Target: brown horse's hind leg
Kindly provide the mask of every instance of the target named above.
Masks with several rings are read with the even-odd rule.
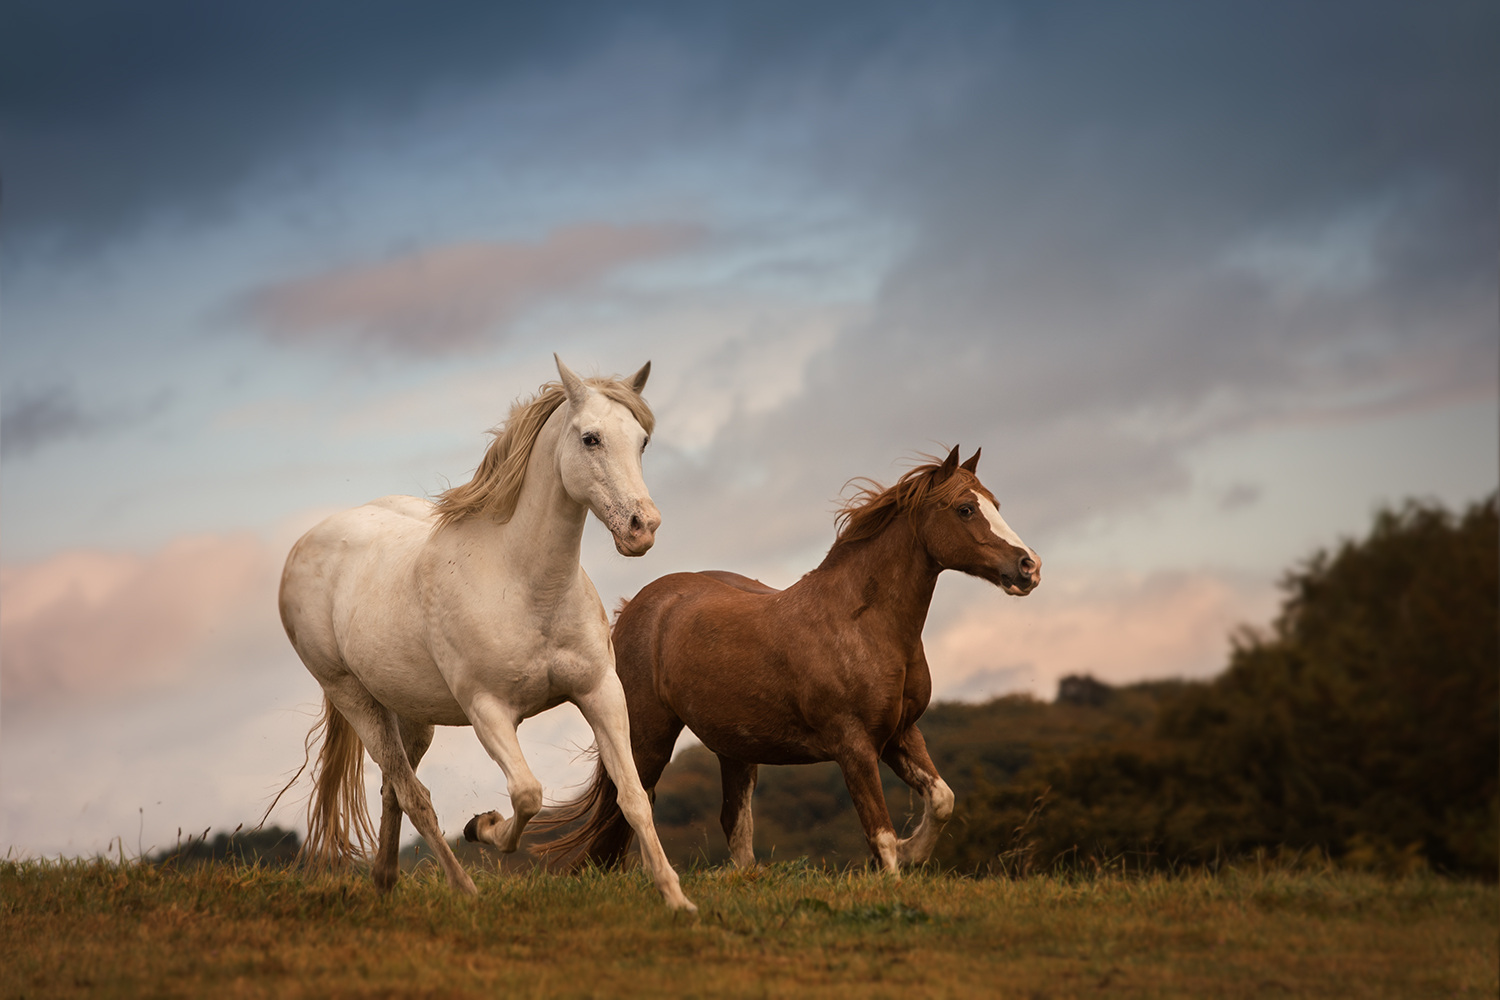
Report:
[[[883,792],[879,771],[879,760],[872,748],[867,747],[845,748],[837,760],[864,830],[872,853],[883,870],[895,874],[899,872],[896,846],[898,842]]]
[[[887,744],[883,759],[901,779],[922,796],[924,805],[923,816],[916,830],[896,845],[898,861],[902,864],[921,864],[929,858],[942,830],[952,813],[954,802],[953,793],[939,775],[928,753],[923,735],[913,726]]]
[[[632,752],[643,788],[654,803],[656,786],[668,762],[684,723],[664,711],[651,713],[649,719],[642,719],[636,705],[631,705],[631,734]],[[625,857],[635,836],[634,830],[618,806],[616,786],[606,773],[608,815],[600,817],[599,828],[592,836],[580,860],[593,862],[601,867],[617,866]]]
[[[753,844],[753,823],[751,802],[758,775],[758,765],[730,759],[719,755],[723,798],[721,825],[728,841],[732,861],[736,867],[752,867],[755,863]]]
[[[402,814],[395,790],[391,782],[382,777],[382,811],[377,852],[372,865],[372,876],[378,891],[383,894],[393,888],[397,880],[399,869],[399,842]],[[434,727],[417,725],[401,717],[399,721],[399,731],[410,764],[414,772],[433,739]]]

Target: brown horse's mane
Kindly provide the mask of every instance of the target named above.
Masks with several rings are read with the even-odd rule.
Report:
[[[435,502],[439,527],[458,522],[472,515],[485,514],[502,524],[511,518],[520,495],[531,454],[542,427],[568,397],[561,382],[554,381],[543,384],[534,396],[516,400],[502,425],[490,431],[493,440],[470,481],[442,492]],[[581,380],[615,402],[625,406],[648,434],[654,430],[654,415],[641,395],[624,379],[589,376]]]
[[[884,487],[876,481],[861,476],[849,482],[866,484],[842,502],[836,520],[837,528],[836,543],[855,542],[879,534],[896,516],[930,506],[941,508],[950,507],[969,491],[979,493],[994,502],[994,497],[969,470],[957,468],[949,475],[943,476],[943,462],[933,456],[923,455],[928,461],[909,470],[890,487]]]

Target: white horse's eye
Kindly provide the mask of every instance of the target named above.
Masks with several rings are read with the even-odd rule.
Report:
[[[601,442],[601,438],[599,434],[595,432],[586,432],[582,437],[582,443],[588,447],[597,447]]]

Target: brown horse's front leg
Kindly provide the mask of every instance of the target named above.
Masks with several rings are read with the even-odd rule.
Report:
[[[898,840],[891,822],[880,779],[878,758],[872,747],[850,748],[838,757],[838,763],[858,814],[873,855],[884,870],[899,875],[897,851]]]
[[[930,858],[938,837],[952,813],[955,796],[939,775],[927,751],[924,738],[916,726],[911,726],[888,743],[883,758],[899,777],[922,796],[924,804],[923,816],[916,830],[896,845],[900,864],[920,864]]]

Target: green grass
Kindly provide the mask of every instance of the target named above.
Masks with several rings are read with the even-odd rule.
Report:
[[[828,872],[789,862],[747,872],[711,868],[686,872],[683,886],[703,909],[698,920],[666,911],[640,871],[566,876],[475,871],[479,899],[456,898],[429,866],[403,878],[389,898],[378,898],[366,878],[223,865],[178,871],[102,861],[0,863],[0,996],[790,996],[1090,996],[1240,996],[1493,997],[1500,991],[1500,892],[1493,886],[1423,876],[1394,881],[1352,872],[1235,871],[1178,877],[1121,875],[976,880],[920,871],[898,882],[877,874]]]

